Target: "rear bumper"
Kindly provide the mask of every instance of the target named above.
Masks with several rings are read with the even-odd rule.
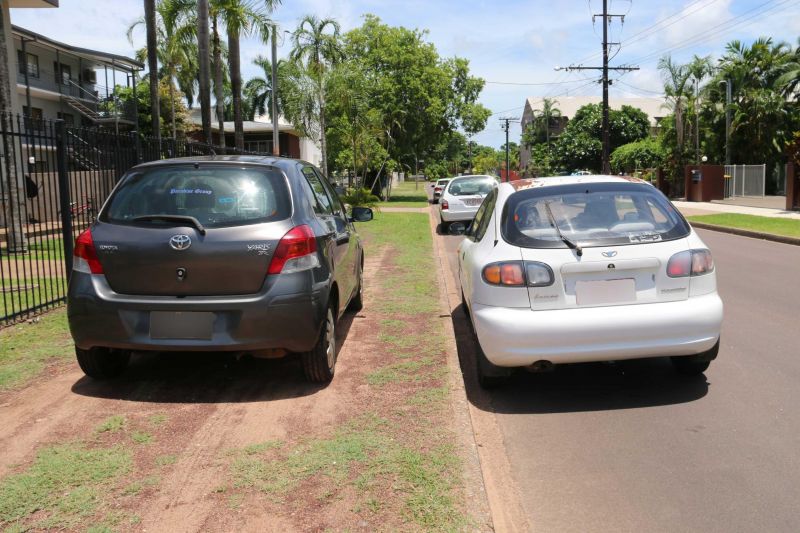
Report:
[[[153,297],[124,295],[113,292],[102,275],[96,276],[74,271],[70,282],[68,300],[68,317],[70,329],[76,346],[83,349],[100,347],[147,351],[251,351],[282,348],[291,352],[309,351],[316,343],[327,303],[327,283],[318,285],[311,291],[299,293],[287,293],[277,290],[277,284],[255,295],[220,297]],[[150,334],[150,311],[213,312],[213,331],[210,339],[153,339]]]
[[[460,221],[458,222],[470,221],[474,219],[478,209],[477,207],[473,210],[458,211],[448,210],[439,210],[441,221],[446,222],[453,222]]]
[[[591,308],[536,311],[528,309],[494,307],[472,304],[472,317],[480,344],[488,360],[496,365],[505,367],[526,366],[541,360],[557,363],[572,363],[666,356],[694,355],[711,349],[719,338],[723,312],[723,304],[717,293],[675,302]]]

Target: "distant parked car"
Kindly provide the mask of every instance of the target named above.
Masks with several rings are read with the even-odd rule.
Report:
[[[444,178],[436,181],[433,188],[433,203],[436,204],[438,203],[442,193],[447,184],[452,178]]]
[[[135,166],[120,181],[99,214],[97,221],[77,238],[68,294],[68,316],[79,365],[91,378],[110,378],[123,372],[133,351],[179,351],[236,352],[271,358],[300,353],[306,377],[313,382],[331,381],[337,357],[335,327],[344,310],[362,308],[364,250],[352,222],[372,219],[371,209],[355,207],[350,219],[335,190],[315,166],[294,159],[235,156],[166,160]]]
[[[474,218],[483,200],[498,184],[497,178],[486,175],[468,175],[451,179],[442,193],[439,204],[439,218],[441,223],[440,228],[443,233],[447,231],[450,223],[455,222],[469,222]]]
[[[460,285],[464,302],[479,343],[477,367],[479,381],[484,387],[499,384],[516,366],[541,371],[557,364],[669,356],[678,372],[691,375],[702,373],[718,355],[723,306],[716,289],[716,274],[711,252],[675,207],[657,189],[638,179],[607,176],[573,176],[503,182],[483,203],[458,251]]]

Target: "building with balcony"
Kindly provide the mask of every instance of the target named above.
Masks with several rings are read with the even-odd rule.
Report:
[[[133,59],[100,51],[86,49],[59,42],[21,27],[12,26],[14,58],[16,76],[17,108],[11,111],[29,117],[33,125],[40,119],[63,119],[68,126],[98,126],[119,129],[136,129],[135,102],[120,101],[114,94],[114,88],[118,85],[135,87],[137,72],[143,69],[143,64]]]
[[[650,131],[652,136],[657,136],[660,129],[660,122],[667,113],[665,109],[663,97],[612,97],[609,102],[609,108],[618,109],[625,105],[636,108],[647,114],[650,124]],[[569,121],[581,107],[590,104],[602,104],[602,96],[563,96],[554,98],[554,107],[560,112],[560,116],[552,119],[549,128],[549,137],[554,140],[561,134]],[[536,119],[537,112],[541,112],[543,99],[531,97],[526,100],[521,122],[521,129],[523,133],[529,125]],[[531,155],[530,146],[520,145],[520,168],[526,168],[529,164]]]

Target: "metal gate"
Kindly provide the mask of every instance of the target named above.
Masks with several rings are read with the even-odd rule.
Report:
[[[765,196],[766,169],[766,165],[725,165],[725,174],[730,177],[725,180],[725,197],[740,196],[750,196],[761,197]]]

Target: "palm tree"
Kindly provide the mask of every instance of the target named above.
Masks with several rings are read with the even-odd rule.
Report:
[[[222,46],[219,33],[220,1],[216,1],[212,0],[210,4],[210,10],[212,37],[211,42],[213,53],[214,85],[214,91],[216,114],[219,132],[218,139],[218,144],[224,149],[226,145],[224,123],[224,101],[223,82],[224,73],[222,58]]]
[[[533,111],[534,117],[537,117],[537,121],[539,125],[544,131],[546,142],[549,148],[550,142],[550,133],[553,120],[560,119],[562,115],[560,110],[554,106],[558,103],[556,100],[549,98],[544,98],[542,104],[542,109]]]
[[[146,27],[147,59],[150,85],[149,85],[151,104],[151,120],[153,133],[156,139],[160,140],[160,127],[159,123],[160,115],[158,75],[157,46],[156,13],[155,4],[155,0],[144,0],[144,15]]]
[[[231,85],[233,101],[235,136],[235,145],[237,149],[244,149],[242,105],[242,83],[240,59],[240,39],[246,36],[257,34],[266,44],[269,38],[273,22],[269,19],[269,15],[276,5],[280,4],[280,0],[217,0],[220,15],[225,22],[228,38],[228,47]]]
[[[198,73],[199,95],[201,111],[201,117],[203,132],[203,137],[206,143],[211,144],[210,88],[209,31],[209,4],[208,0],[198,0],[197,32],[198,52]]]
[[[279,95],[276,102],[279,117],[282,112],[282,107],[280,85],[280,81],[277,93],[273,91],[271,71],[272,67],[270,60],[260,55],[253,60],[253,64],[260,66],[264,73],[264,77],[256,77],[249,80],[244,86],[243,92],[247,100],[249,100],[251,113],[248,119],[252,120],[256,114],[262,115],[268,113],[272,122],[279,118],[272,116],[272,100],[275,94]],[[285,64],[283,60],[278,60],[278,70],[282,71]],[[279,76],[279,81],[283,76]]]
[[[177,134],[176,129],[174,88],[176,81],[191,107],[194,93],[194,83],[198,67],[195,59],[198,55],[195,39],[197,26],[194,20],[185,16],[188,8],[193,6],[191,0],[159,0],[155,7],[155,32],[157,37],[155,53],[158,61],[162,66],[162,72],[158,73],[162,79],[166,78],[169,84],[171,136],[174,140]],[[139,19],[128,28],[127,35],[129,42],[133,43],[132,34],[137,25],[146,24],[146,19]],[[137,51],[137,59],[142,59],[146,54],[149,63],[150,47]],[[153,93],[151,87],[151,99]]]
[[[340,27],[337,21],[331,18],[319,19],[313,15],[308,15],[303,18],[293,36],[293,49],[291,53],[292,60],[302,64],[316,84],[320,134],[320,144],[323,174],[328,175],[325,123],[325,89],[326,75],[332,66],[341,61],[343,54],[339,39]],[[326,32],[330,28],[330,33]]]
[[[684,138],[684,112],[686,107],[688,84],[690,73],[686,65],[681,65],[672,61],[671,56],[665,56],[660,59],[658,63],[658,68],[662,73],[662,78],[665,84],[666,107],[672,110],[675,120],[678,153],[683,154]]]
[[[800,99],[800,38],[798,38],[798,44],[785,66],[784,72],[776,81],[777,88],[787,97],[794,95],[795,100]]]

